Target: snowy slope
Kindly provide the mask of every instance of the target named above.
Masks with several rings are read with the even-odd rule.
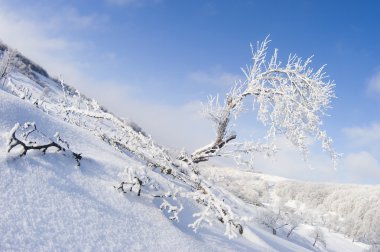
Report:
[[[113,187],[120,179],[119,174],[127,167],[139,166],[142,164],[124,156],[83,130],[60,121],[41,112],[27,103],[0,91],[0,133],[0,165],[1,169],[0,182],[0,250],[36,251],[71,250],[81,251],[86,250],[108,251],[112,250],[129,251],[164,251],[168,250],[197,251],[234,250],[239,247],[248,250],[247,245],[242,245],[237,241],[230,243],[217,235],[211,239],[188,232],[184,232],[172,224],[153,203],[151,199],[130,194],[126,195],[118,193]],[[6,143],[7,134],[15,122],[35,121],[46,134],[58,131],[73,145],[73,149],[80,150],[85,157],[80,168],[76,167],[75,161],[58,153],[48,153],[44,155],[40,152],[35,152],[25,157],[19,158],[16,153],[6,154]]]
[[[114,187],[122,178],[125,167],[140,167],[141,163],[116,151],[111,147],[84,130],[61,121],[44,113],[27,103],[0,90],[0,112],[2,116],[0,120],[0,165],[1,169],[0,182],[0,212],[0,250],[30,251],[75,250],[79,251],[88,250],[107,251],[111,250],[146,251],[165,251],[173,249],[180,251],[309,251],[302,247],[275,237],[260,228],[247,229],[243,237],[231,240],[223,235],[223,228],[217,225],[201,229],[195,234],[186,224],[191,217],[191,212],[183,215],[179,224],[174,223],[165,216],[151,197],[143,194],[140,198],[134,194],[120,194]],[[45,155],[38,151],[33,152],[24,157],[18,157],[19,152],[6,153],[6,144],[9,132],[15,123],[32,121],[39,125],[40,130],[52,135],[57,131],[72,145],[72,150],[80,150],[84,158],[79,169],[73,159],[60,153],[49,152]]]
[[[177,164],[168,151],[158,145],[135,124],[118,118],[73,88],[48,76],[42,68],[24,58],[2,82],[0,89],[0,207],[0,250],[23,251],[165,251],[170,250],[187,251],[364,251],[369,247],[324,229],[328,247],[312,246],[313,241],[309,234],[313,226],[307,224],[299,226],[288,239],[285,228],[275,235],[258,221],[262,210],[273,206],[281,199],[275,189],[288,180],[283,178],[244,172],[234,169],[211,167],[202,168],[200,177],[193,179],[194,174]],[[73,157],[64,152],[56,152],[49,149],[45,155],[39,150],[28,152],[26,156],[20,157],[20,148],[13,149],[7,154],[9,133],[16,123],[34,122],[42,133],[50,140],[58,131],[62,138],[70,144],[70,150],[83,155],[79,168]],[[131,176],[131,172],[150,178],[148,184],[142,188],[141,197],[135,192],[122,193],[115,188]],[[174,203],[175,190],[180,190],[182,211],[179,215],[179,222],[171,219],[173,212],[159,210],[166,201],[165,196],[170,192],[167,204]],[[211,204],[223,213],[228,210],[228,223],[219,221],[215,216],[208,216],[204,205]],[[233,239],[228,239],[228,224],[237,221],[243,225],[245,232]],[[204,213],[206,218],[212,222],[212,226],[203,223],[196,233],[188,226],[197,222],[197,217],[193,213]],[[195,195],[193,188],[197,179],[202,179],[203,188],[211,198]],[[175,170],[177,166],[184,170],[177,178],[174,170],[162,170],[165,166]],[[202,199],[206,204],[198,204]]]

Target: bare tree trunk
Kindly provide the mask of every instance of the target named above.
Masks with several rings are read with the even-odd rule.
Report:
[[[315,238],[313,245],[314,248],[319,238],[319,236],[318,234]]]
[[[240,95],[234,98],[236,99],[229,98],[224,108],[224,112],[218,121],[217,126],[216,138],[211,145],[208,145],[194,152],[191,156],[192,160],[190,161],[193,163],[197,163],[207,161],[210,157],[214,156],[217,151],[221,149],[229,142],[237,138],[236,134],[232,134],[227,136],[228,126],[231,118],[231,114],[235,107],[242,101],[244,97],[251,93],[245,92]]]
[[[297,227],[295,226],[293,227],[292,227],[289,231],[287,235],[287,238],[289,238],[289,237],[295,229]]]

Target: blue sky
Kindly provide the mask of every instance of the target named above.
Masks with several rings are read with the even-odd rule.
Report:
[[[250,42],[254,43],[270,33],[271,49],[279,48],[281,58],[286,59],[289,53],[296,53],[304,58],[315,54],[313,66],[318,67],[327,63],[326,71],[336,83],[336,99],[324,126],[335,142],[336,149],[345,154],[337,171],[332,171],[324,154],[316,151],[312,160],[314,171],[309,171],[298,155],[293,153],[288,146],[284,144],[285,154],[279,155],[277,163],[267,165],[267,161],[258,159],[259,170],[288,177],[312,180],[369,183],[380,183],[380,30],[379,1],[310,1],[302,0],[280,1],[231,1],[133,0],[109,0],[87,1],[83,0],[61,1],[36,0],[32,1],[0,0],[0,38],[46,68],[54,76],[62,74],[65,80],[86,94],[95,97],[117,114],[130,118],[140,124],[161,143],[176,148],[185,147],[190,150],[211,141],[213,132],[210,124],[199,116],[200,102],[206,101],[207,95],[226,92],[233,81],[241,77],[240,67],[250,63]],[[243,136],[253,134],[256,128],[253,114],[252,121],[245,115],[238,127]],[[279,163],[287,164],[279,168]]]

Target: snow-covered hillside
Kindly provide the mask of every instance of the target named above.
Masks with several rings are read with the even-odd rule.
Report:
[[[349,251],[354,250],[354,247],[347,247],[343,250],[340,246],[346,243],[335,238],[345,236],[351,238],[351,245],[356,244],[358,251],[369,247],[365,244],[354,241],[364,240],[360,238],[366,237],[368,242],[380,239],[380,186],[357,185],[351,184],[329,184],[305,182],[299,181],[258,173],[240,171],[235,168],[206,166],[201,169],[203,175],[214,184],[222,187],[226,190],[234,194],[248,204],[265,207],[271,209],[276,213],[281,211],[285,215],[290,212],[295,214],[297,223],[302,224],[295,229],[296,234],[301,233],[312,226],[318,225],[324,227],[327,246],[328,250],[337,251]]]
[[[294,216],[298,216],[300,209],[307,213],[314,213],[311,209],[319,206],[309,204],[313,200],[291,191],[295,188],[302,187],[305,183],[289,181],[280,178],[218,167],[191,167],[176,159],[171,152],[157,144],[135,124],[121,119],[99,106],[97,102],[84,96],[80,92],[60,81],[50,78],[43,69],[19,54],[9,60],[11,68],[1,70],[4,74],[0,84],[0,218],[0,251],[54,251],[58,250],[81,251],[165,251],[174,249],[178,251],[364,251],[370,247],[325,228],[319,220],[311,221],[306,218],[299,220],[291,235],[287,236],[291,230]],[[311,218],[334,211],[343,218],[342,213],[335,209],[325,209],[321,207]],[[62,148],[59,152],[57,147],[48,148],[45,153],[36,147],[54,142]],[[367,200],[378,199],[378,187],[371,187],[373,197]],[[27,146],[36,148],[20,156]],[[6,45],[0,45],[2,62]],[[360,192],[367,190],[357,186],[353,191]],[[72,153],[80,154],[82,159],[76,160]],[[11,148],[18,140],[24,143]],[[325,238],[316,240],[315,233]]]
[[[200,241],[176,228],[160,211],[148,196],[138,197],[132,194],[124,196],[116,191],[113,187],[120,179],[119,174],[129,167],[140,167],[140,163],[117,152],[111,147],[84,130],[61,121],[45,114],[27,103],[0,91],[0,107],[1,115],[0,130],[1,134],[0,145],[0,165],[1,169],[0,184],[1,211],[0,222],[0,250],[33,251],[48,251],[61,250],[80,251],[85,250],[110,251],[114,250],[129,251],[158,249],[162,251],[175,249],[194,250],[216,250],[217,242],[210,243]],[[32,153],[26,157],[19,158],[17,153],[6,154],[6,145],[7,133],[15,122],[34,121],[46,134],[53,134],[57,131],[71,143],[73,148],[81,151],[84,157],[79,169],[72,158],[54,153],[43,155],[39,152]]]

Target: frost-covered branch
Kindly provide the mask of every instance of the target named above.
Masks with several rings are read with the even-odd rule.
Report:
[[[213,192],[211,188],[205,185],[199,185],[199,188],[192,195],[193,199],[205,207],[201,212],[194,214],[194,217],[198,217],[193,224],[189,225],[191,227],[196,231],[202,223],[205,222],[209,224],[212,222],[211,216],[216,217],[219,221],[225,225],[225,234],[230,238],[236,237],[237,233],[243,234],[243,228],[240,223],[240,219],[225,200],[217,196],[216,192]]]
[[[127,182],[125,181],[121,182],[119,186],[114,188],[122,191],[123,193],[127,193],[127,191],[133,192],[131,191],[137,191],[137,196],[140,196],[141,192],[142,182],[138,177],[134,177],[132,181],[131,182]]]
[[[210,98],[204,109],[204,114],[214,123],[216,130],[216,136],[212,143],[195,151],[192,155],[191,163],[197,163],[205,161],[214,156],[221,156],[220,150],[237,137],[236,133],[232,132],[230,128],[231,120],[237,119],[245,107],[244,102],[248,97],[252,97],[253,108],[257,113],[257,119],[268,128],[265,138],[270,141],[279,135],[283,135],[301,151],[306,159],[308,155],[308,137],[318,139],[322,144],[322,149],[328,152],[334,162],[340,157],[332,148],[332,141],[321,128],[322,122],[321,117],[326,115],[326,111],[330,106],[331,101],[335,96],[333,91],[335,84],[329,80],[324,70],[324,66],[316,70],[311,67],[312,57],[303,60],[295,55],[290,55],[285,65],[278,58],[278,50],[275,49],[273,55],[268,59],[267,54],[269,41],[268,37],[255,47],[251,45],[253,65],[243,69],[245,80],[237,82],[221,102],[218,95]]]
[[[126,175],[125,181],[122,181],[118,187],[114,186],[116,189],[121,191],[124,193],[131,192],[133,191],[137,193],[137,196],[140,196],[142,187],[144,185],[149,181],[149,178],[144,174],[145,175],[138,174],[132,170],[127,168],[125,173]]]
[[[174,221],[179,222],[179,214],[183,209],[183,205],[181,204],[178,206],[170,204],[167,200],[163,199],[163,201],[161,205],[160,204],[160,209],[163,210],[167,210],[168,213],[173,215],[168,218],[171,220],[176,220]]]
[[[28,151],[33,150],[41,150],[45,154],[48,149],[54,149],[58,152],[59,150],[64,152],[69,151],[72,155],[76,161],[78,166],[80,166],[80,161],[82,158],[81,154],[73,152],[69,149],[68,143],[61,138],[57,132],[55,135],[56,141],[49,138],[37,129],[37,127],[35,123],[28,122],[21,126],[17,122],[9,133],[8,142],[8,147],[7,152],[9,152],[15,148],[20,147],[21,149],[20,157],[26,155]],[[48,142],[43,144],[38,144],[37,141]],[[66,145],[65,147],[62,145]]]
[[[193,201],[199,204],[201,211],[193,215],[195,218],[194,222],[188,225],[196,231],[203,223],[209,224],[217,220],[224,224],[226,229],[226,235],[232,238],[239,234],[243,234],[243,225],[240,223],[241,219],[232,206],[226,197],[221,198],[221,192],[216,188],[211,188],[206,182],[200,181],[197,175],[189,176],[184,173],[179,173],[175,176],[171,174],[157,173],[146,167],[141,168],[127,169],[122,175],[123,181],[119,186],[115,187],[122,192],[126,193],[129,191],[133,191],[139,195],[147,197],[152,197],[158,200],[162,200],[160,205],[160,209],[165,210],[170,214],[169,219],[177,221],[180,221],[180,214],[183,209],[181,201],[185,199]],[[136,183],[136,177],[143,183]],[[172,180],[169,176],[173,176]],[[176,169],[174,166],[172,169]]]

